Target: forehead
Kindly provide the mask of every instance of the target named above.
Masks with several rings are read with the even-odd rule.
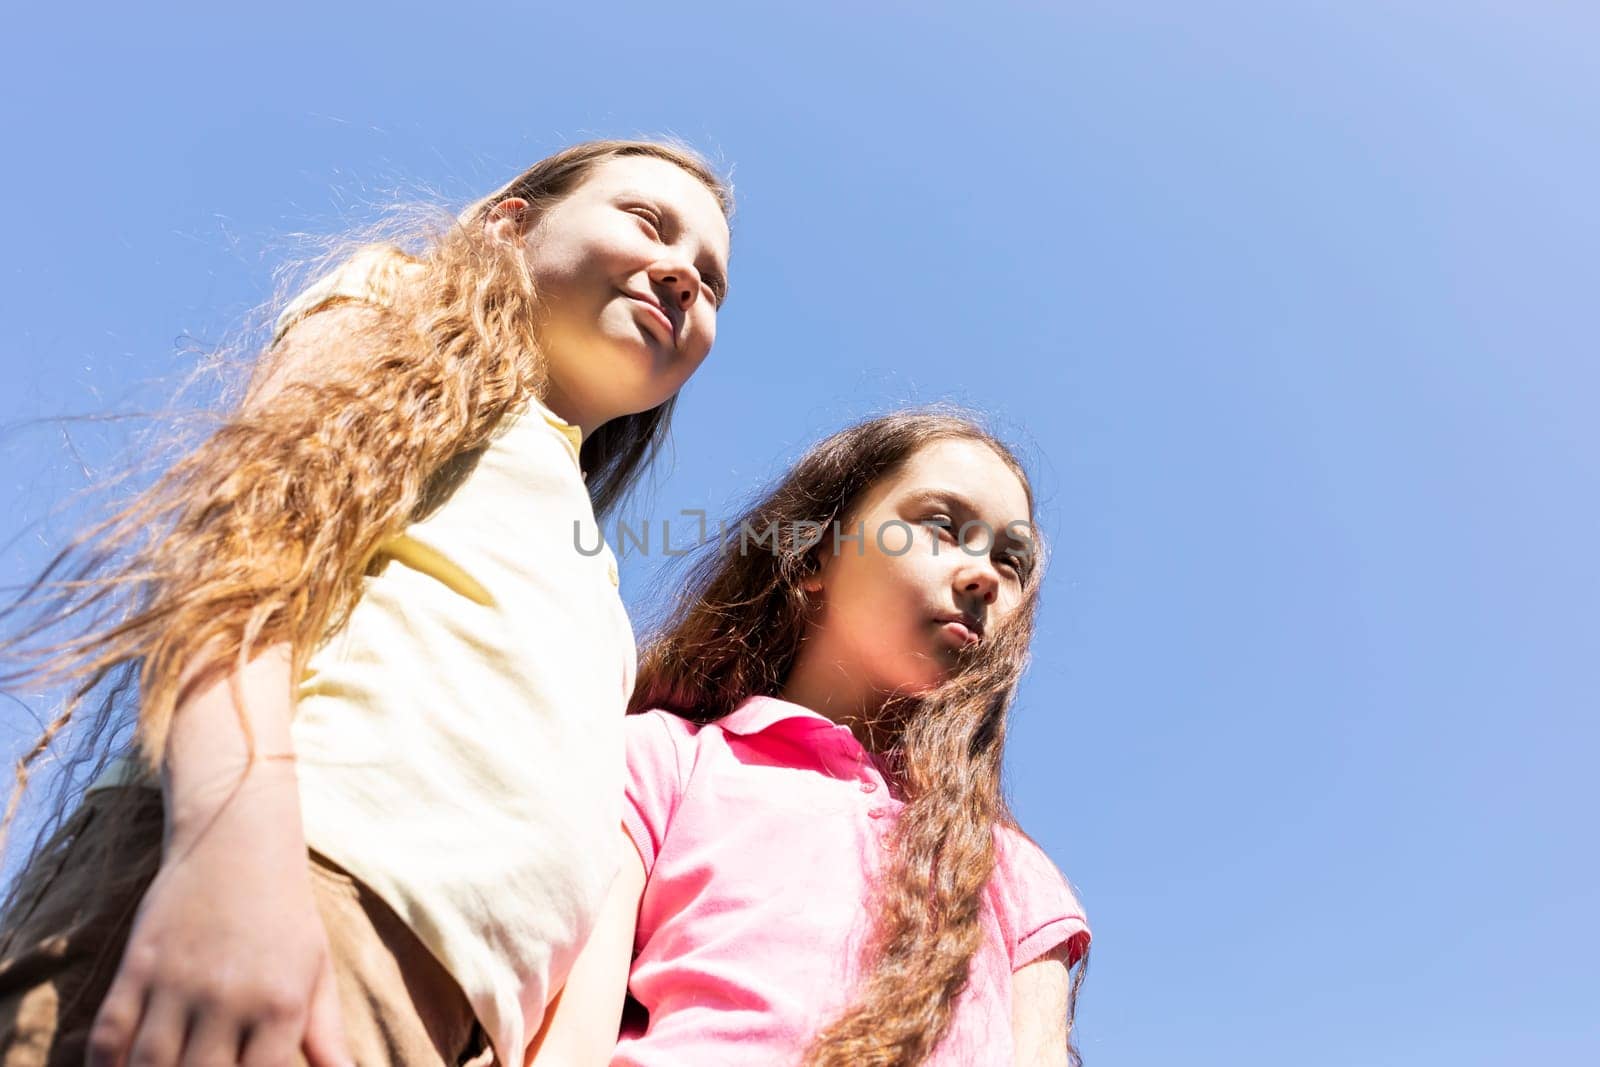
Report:
[[[726,258],[729,244],[729,226],[717,198],[700,179],[672,162],[648,156],[613,156],[596,163],[580,186],[572,192],[572,196],[606,200],[631,193],[662,200],[674,209],[695,232],[703,235]]]
[[[1013,521],[1029,521],[1031,517],[1026,489],[1016,473],[993,449],[983,442],[958,439],[944,439],[932,442],[919,449],[882,487],[887,495],[895,496],[923,490],[944,490],[964,498],[972,503],[982,518],[998,527]]]

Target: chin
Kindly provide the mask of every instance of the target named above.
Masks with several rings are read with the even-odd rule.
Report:
[[[936,690],[954,675],[954,669],[947,669],[928,674],[922,674],[916,677],[902,680],[900,684],[894,687],[893,691],[905,696],[922,697]]]
[[[602,397],[608,408],[616,413],[613,417],[640,413],[655,408],[673,396],[682,383],[669,382],[663,371],[662,360],[654,345],[635,342],[613,344],[611,357],[594,369],[601,371],[600,380],[595,382],[597,400]]]
[[[595,425],[655,408],[672,396],[671,392],[664,393],[661,383],[635,358],[624,357],[613,360],[596,361],[586,368],[590,373],[561,383],[564,394],[584,411],[593,413]]]

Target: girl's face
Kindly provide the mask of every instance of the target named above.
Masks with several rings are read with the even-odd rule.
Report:
[[[834,706],[872,707],[888,694],[914,694],[932,688],[950,675],[962,650],[979,643],[1003,626],[1021,602],[1024,578],[1033,561],[1028,494],[1019,478],[992,448],[978,440],[944,439],[924,445],[901,469],[870,488],[840,533],[864,533],[860,544],[840,540],[836,551],[830,530],[819,547],[823,567],[805,583],[817,608],[791,677],[815,707],[821,691]]]
[[[524,200],[508,199],[495,208],[487,225],[492,237],[520,242],[542,305],[539,335],[549,370],[548,407],[587,434],[611,419],[657,407],[676,393],[708,355],[715,336],[718,305],[725,294],[730,237],[728,223],[714,194],[692,174],[663,159],[628,156],[601,160],[575,190],[530,221]]]

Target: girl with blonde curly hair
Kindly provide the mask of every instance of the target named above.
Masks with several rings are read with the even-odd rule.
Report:
[[[136,704],[136,742],[53,827],[9,894],[0,933],[0,1063],[279,1064],[518,1062],[589,931],[618,864],[624,708],[634,682],[635,650],[611,554],[577,552],[663,443],[677,392],[710,352],[726,284],[731,193],[699,156],[668,144],[610,141],[576,145],[540,162],[458,216],[399,245],[363,248],[287,306],[240,402],[151,488],[67,551],[7,616],[6,681],[65,684],[72,696],[19,770],[19,782],[65,727],[88,716],[91,749]]]

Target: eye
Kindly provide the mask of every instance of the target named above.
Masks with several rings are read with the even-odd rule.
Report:
[[[647,225],[654,235],[660,237],[662,221],[660,214],[653,209],[643,206],[628,208],[628,211]]]
[[[1024,575],[1024,571],[1021,557],[1015,553],[1008,552],[1001,554],[1000,561],[1002,565],[1009,569],[1016,580],[1021,581]]]
[[[726,290],[726,282],[721,276],[713,273],[703,273],[702,278],[702,284],[710,294],[715,305],[720,307],[725,298]]]
[[[944,534],[954,538],[954,521],[952,517],[942,513],[937,513],[922,519],[922,525],[939,529]]]

